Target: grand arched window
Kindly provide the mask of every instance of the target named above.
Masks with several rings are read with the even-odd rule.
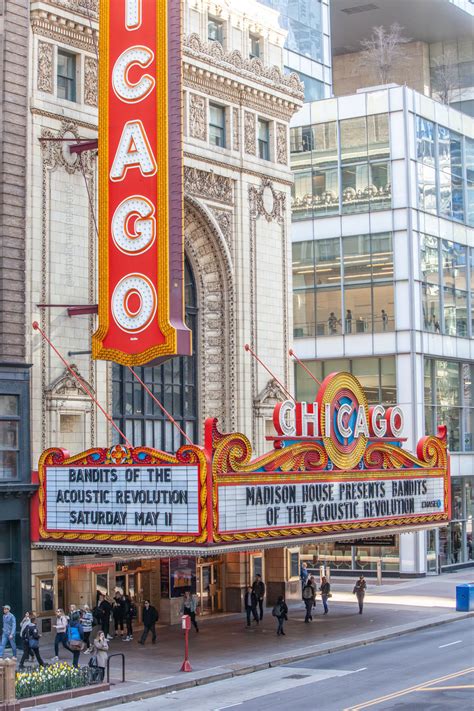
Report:
[[[193,348],[193,356],[172,358],[161,365],[152,367],[138,367],[134,370],[192,440],[196,442],[197,430],[197,380],[196,355],[197,333],[197,304],[195,284],[191,269],[186,258],[185,263],[185,299],[186,323],[192,332]],[[183,437],[130,372],[127,368],[114,363],[112,371],[113,375],[113,413],[114,421],[134,446],[150,446],[170,452],[176,451],[185,441]],[[114,441],[119,442],[118,434],[114,431]]]

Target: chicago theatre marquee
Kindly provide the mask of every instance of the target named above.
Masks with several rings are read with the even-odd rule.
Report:
[[[149,596],[160,608],[163,620],[178,621],[179,597],[187,588],[198,594],[203,611],[240,610],[245,589],[256,571],[264,574],[270,602],[278,594],[299,595],[299,565],[305,550],[332,541],[377,536],[377,540],[395,537],[400,533],[445,525],[450,517],[449,458],[444,427],[437,435],[421,438],[414,455],[403,448],[403,411],[397,406],[385,410],[380,404],[369,408],[364,391],[355,377],[347,373],[333,373],[324,380],[314,403],[287,401],[278,404],[274,411],[275,436],[268,437],[273,446],[267,453],[253,458],[250,441],[241,433],[220,433],[217,419],[206,420],[204,446],[184,445],[173,455],[146,447],[128,448],[120,444],[108,449],[94,448],[73,456],[61,449],[48,449],[42,455],[39,467],[39,490],[33,514],[35,546],[63,551],[62,555],[81,554],[69,571],[69,594],[93,597],[98,589],[113,592],[109,585],[118,577],[136,597]]]

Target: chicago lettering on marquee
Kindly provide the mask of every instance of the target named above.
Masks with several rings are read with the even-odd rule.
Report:
[[[183,273],[184,265],[182,171],[180,15],[181,3],[167,0],[100,0],[99,122],[99,326],[92,339],[93,358],[115,361],[124,365],[141,365],[174,355],[185,355],[191,353],[191,335],[184,323]]]
[[[445,427],[439,428],[438,436],[425,436],[418,442],[416,455],[403,449],[403,412],[397,405],[386,410],[379,404],[370,409],[360,383],[349,373],[333,373],[323,381],[315,403],[280,402],[273,413],[276,430],[272,450],[253,459],[250,441],[241,433],[220,434],[215,419],[206,420],[204,448],[193,445],[182,447],[175,456],[147,448],[128,448],[120,444],[110,449],[93,449],[70,458],[61,450],[49,449],[42,456],[39,469],[39,539],[74,541],[119,541],[167,542],[214,545],[307,537],[383,534],[447,524],[451,511],[449,465]]]

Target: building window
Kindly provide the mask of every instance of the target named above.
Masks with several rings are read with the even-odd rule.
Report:
[[[226,111],[224,107],[210,103],[209,108],[209,140],[211,144],[216,146],[225,147],[226,143]]]
[[[394,330],[394,302],[392,237],[390,233],[378,233],[371,235],[358,235],[349,237],[299,242],[293,243],[294,337],[346,335],[390,331]]]
[[[20,415],[19,414],[19,395],[0,394],[0,480],[10,480],[18,478],[19,440]]]
[[[255,58],[261,58],[261,45],[262,39],[260,36],[250,33],[249,36],[249,55],[250,59]]]
[[[135,446],[144,445],[174,453],[185,441],[183,437],[143,388],[133,377],[128,369],[113,363],[113,416],[116,423],[126,436]],[[197,439],[197,387],[196,354],[173,358],[161,365],[136,368],[136,372],[193,442]],[[197,309],[195,284],[188,262],[185,260],[185,288],[186,322],[193,335],[193,344],[197,344]]]
[[[417,115],[416,120],[416,151],[417,165],[418,207],[422,210],[439,215],[445,218],[474,225],[474,140],[464,137],[443,126],[438,125]]]
[[[324,98],[325,86],[323,82],[301,72],[298,72],[292,68],[284,66],[284,69],[286,74],[295,73],[298,75],[300,80],[304,85],[304,99],[305,103],[319,100]]]
[[[290,129],[291,153],[291,163],[295,180],[293,189],[292,220],[324,216],[330,214],[350,214],[387,209],[391,207],[391,189],[389,127],[389,114],[378,114],[370,116],[344,120],[338,123],[332,122]],[[339,128],[340,150],[338,150],[338,130]]]
[[[292,550],[288,552],[289,560],[289,578],[298,578],[300,575],[300,554],[299,550]]]
[[[258,154],[260,159],[266,160],[270,160],[270,122],[259,118],[258,121]]]
[[[208,41],[216,41],[223,45],[224,45],[224,21],[209,16],[208,21]]]
[[[420,240],[422,301],[423,309],[423,327],[425,331],[463,337],[469,337],[472,327],[469,304],[473,296],[469,294],[472,278],[472,258],[467,247],[447,240],[442,240],[430,235],[421,235]]]
[[[448,446],[451,452],[474,452],[473,442],[474,422],[474,365],[465,362],[426,358],[424,379],[425,425],[425,434],[436,434],[438,425],[447,425]]]
[[[378,404],[391,405],[396,403],[396,381],[395,360],[393,356],[377,358],[339,359],[322,361],[310,360],[303,361],[307,369],[321,382],[329,374],[336,371],[344,371],[352,373],[361,383],[366,393],[369,405]],[[296,397],[298,401],[314,402],[319,386],[314,381],[299,365],[295,363],[295,375]]]
[[[57,90],[59,98],[75,102],[76,100],[76,55],[66,52],[62,50],[58,50],[57,63]]]

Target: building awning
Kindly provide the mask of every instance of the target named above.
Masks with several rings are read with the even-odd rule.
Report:
[[[293,547],[324,542],[342,541],[348,539],[352,542],[355,538],[354,531],[346,534],[318,535],[319,536],[248,542],[193,546],[152,545],[148,546],[120,544],[106,544],[75,542],[48,542],[44,541],[33,544],[33,548],[54,550],[63,554],[63,565],[68,566],[81,565],[80,554],[88,557],[84,562],[90,563],[90,555],[107,556],[107,558],[97,560],[98,563],[112,562],[142,558],[152,558],[186,556],[205,557],[210,557],[227,553],[261,550],[272,548]],[[410,529],[403,527],[388,528],[383,530],[383,535],[403,534],[423,530],[428,530],[445,525],[444,523],[434,524],[427,526],[417,526]],[[370,532],[365,531],[360,533],[364,541],[371,537],[378,538],[382,535],[380,531],[376,532],[371,536]]]

